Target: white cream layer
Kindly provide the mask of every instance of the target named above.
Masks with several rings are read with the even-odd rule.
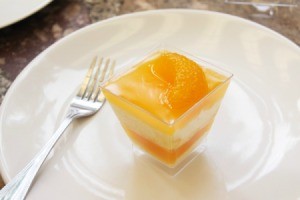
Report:
[[[217,102],[211,108],[207,110],[203,110],[198,116],[187,124],[187,125],[180,129],[175,131],[173,135],[164,134],[134,116],[133,116],[117,106],[112,104],[112,106],[115,112],[122,124],[132,131],[133,131],[137,134],[139,134],[143,137],[152,142],[168,150],[176,149],[191,139],[196,133],[207,125],[215,116],[217,112],[221,102]]]

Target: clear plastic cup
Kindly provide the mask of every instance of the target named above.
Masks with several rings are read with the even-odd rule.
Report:
[[[232,77],[232,74],[198,58],[180,50],[163,46],[155,49],[146,56],[141,58],[135,62],[128,65],[125,70],[117,74],[109,80],[102,86],[102,90],[125,131],[135,146],[135,151],[138,150],[138,156],[146,155],[154,158],[155,162],[158,161],[158,165],[163,168],[172,170],[176,172],[184,167],[188,163],[203,149],[203,141],[208,133],[212,125],[228,86]],[[209,93],[197,102],[179,117],[171,122],[166,122],[153,115],[153,114],[130,101],[118,95],[117,92],[107,89],[107,87],[111,80],[115,80],[127,73],[131,69],[148,60],[153,58],[154,55],[163,50],[174,52],[183,55],[197,63],[204,72],[208,83]]]

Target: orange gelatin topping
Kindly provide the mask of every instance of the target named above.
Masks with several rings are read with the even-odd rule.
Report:
[[[105,87],[107,89],[151,113],[161,120],[167,123],[171,123],[180,116],[208,93],[208,87],[204,73],[198,64],[182,55],[175,53],[166,51],[162,51],[152,59],[145,62],[136,67],[126,74],[120,77]]]

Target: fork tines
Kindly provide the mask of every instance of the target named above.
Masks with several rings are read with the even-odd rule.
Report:
[[[101,91],[100,86],[100,84],[104,81],[106,77],[110,77],[113,73],[115,62],[111,62],[109,58],[105,60],[101,57],[100,59],[97,55],[92,61],[91,65],[88,71],[80,90],[77,96],[81,97],[81,99],[85,99],[95,101],[100,100],[102,99],[99,99]]]

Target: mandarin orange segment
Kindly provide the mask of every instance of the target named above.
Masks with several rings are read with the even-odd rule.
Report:
[[[184,56],[174,53],[165,52],[163,55],[167,59],[170,64],[169,65],[175,68],[175,75],[173,83],[168,89],[167,94],[168,106],[176,112],[176,115],[180,115],[187,110],[208,93],[208,88],[205,76],[202,70],[197,63],[189,59]]]
[[[150,67],[154,76],[155,76],[166,83],[167,85],[171,85],[174,83],[176,75],[176,69],[174,65],[168,58],[166,53],[162,53],[164,54],[160,54],[156,59],[152,60],[151,65]]]

